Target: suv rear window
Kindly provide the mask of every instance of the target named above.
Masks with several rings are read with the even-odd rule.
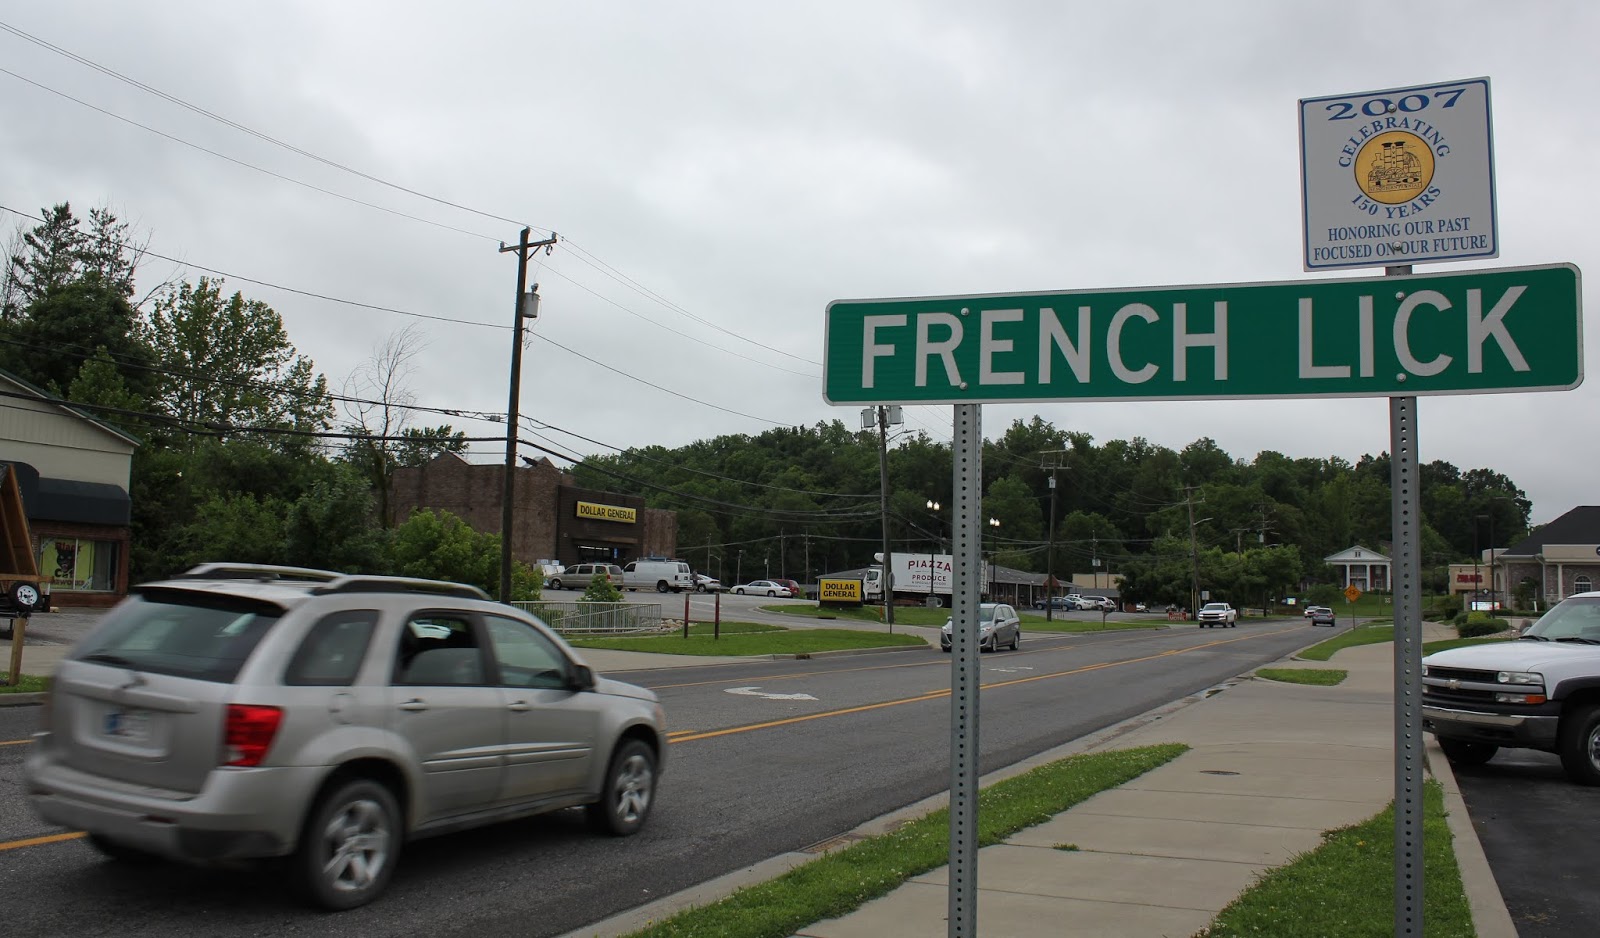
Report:
[[[79,660],[222,683],[232,682],[261,639],[285,612],[275,604],[204,596],[178,591],[151,591],[123,605],[84,640],[73,656]]]

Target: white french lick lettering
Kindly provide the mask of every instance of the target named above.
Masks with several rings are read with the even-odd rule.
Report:
[[[1010,339],[996,339],[992,333],[996,322],[1021,322],[1025,312],[1021,309],[998,309],[980,311],[980,349],[979,386],[1002,385],[1019,385],[1025,382],[1025,374],[1019,371],[996,372],[993,367],[995,354],[1013,352],[1014,341]]]
[[[1304,379],[1323,378],[1346,378],[1350,376],[1350,367],[1346,365],[1316,365],[1313,361],[1312,334],[1313,326],[1313,300],[1309,297],[1301,297],[1299,301],[1299,325],[1298,348],[1299,377]]]
[[[1110,367],[1117,378],[1125,383],[1136,384],[1148,381],[1158,373],[1158,366],[1148,362],[1136,371],[1129,368],[1122,358],[1121,349],[1121,331],[1130,319],[1137,317],[1149,323],[1159,322],[1159,316],[1151,306],[1139,303],[1130,303],[1118,310],[1111,321],[1107,339],[1107,350]]]
[[[1429,362],[1421,362],[1416,359],[1409,345],[1409,325],[1412,312],[1420,305],[1429,304],[1441,311],[1448,311],[1452,305],[1446,297],[1437,291],[1425,290],[1407,296],[1398,308],[1393,328],[1394,347],[1401,364],[1409,373],[1425,377],[1435,375],[1444,370],[1453,360],[1451,356],[1442,353]]]
[[[1053,308],[1042,308],[1040,316],[1039,360],[1039,382],[1044,385],[1049,385],[1052,379],[1053,353],[1058,348],[1079,384],[1089,383],[1091,372],[1091,357],[1090,306],[1080,306],[1078,310],[1077,341],[1075,344],[1067,334]]]
[[[1516,301],[1526,291],[1526,286],[1515,286],[1506,291],[1492,308],[1486,319],[1482,313],[1482,290],[1469,288],[1467,296],[1468,373],[1482,373],[1482,349],[1485,340],[1492,335],[1515,372],[1525,372],[1530,370],[1528,364],[1505,327],[1504,318]]]
[[[1309,297],[1301,297],[1299,301],[1299,326],[1298,345],[1299,377],[1307,379],[1322,378],[1348,378],[1350,374],[1350,365],[1314,365],[1313,338],[1313,300]],[[1373,308],[1371,295],[1358,298],[1358,349],[1361,377],[1372,377],[1374,373]]]
[[[863,318],[863,353],[862,368],[864,388],[875,388],[875,360],[880,357],[893,356],[896,347],[891,344],[879,344],[876,340],[876,333],[879,328],[892,327],[902,327],[906,325],[907,318],[904,314],[867,316]]]
[[[1180,382],[1187,381],[1187,351],[1192,348],[1213,347],[1214,380],[1226,380],[1228,374],[1227,349],[1227,308],[1225,302],[1217,301],[1214,305],[1214,333],[1188,333],[1187,328],[1187,312],[1185,303],[1174,303],[1173,360],[1174,380]]]
[[[952,386],[959,387],[962,383],[959,371],[955,361],[954,352],[963,339],[963,329],[960,319],[951,314],[935,312],[918,315],[915,350],[915,387],[927,387],[927,360],[936,354],[942,358],[947,381]],[[951,332],[943,341],[935,342],[931,340],[931,328],[936,325],[943,325]]]

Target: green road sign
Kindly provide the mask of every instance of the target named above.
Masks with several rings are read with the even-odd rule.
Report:
[[[1575,265],[1557,265],[1407,276],[994,295],[833,301],[826,311],[824,398],[831,403],[970,403],[1391,396],[1572,389],[1582,382],[1580,275]]]

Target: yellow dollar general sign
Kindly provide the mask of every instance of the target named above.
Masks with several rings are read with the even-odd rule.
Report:
[[[579,501],[577,504],[576,517],[610,521],[631,524],[636,522],[636,510],[632,508],[599,504]]]
[[[820,579],[819,584],[819,601],[826,602],[862,603],[862,582],[857,579]]]

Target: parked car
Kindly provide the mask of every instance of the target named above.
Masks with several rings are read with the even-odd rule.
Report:
[[[791,598],[793,594],[789,588],[776,581],[768,580],[756,580],[746,584],[735,585],[732,589],[733,593],[741,595],[748,593],[780,598]]]
[[[1332,609],[1328,607],[1313,607],[1313,611],[1310,618],[1312,626],[1321,626],[1325,625],[1331,627],[1336,626],[1336,616]]]
[[[1020,646],[1020,618],[1011,606],[1003,603],[984,603],[979,605],[979,651],[995,651],[1004,645],[1016,651]],[[947,620],[941,630],[941,649],[947,653],[953,650],[953,618]]]
[[[1205,628],[1212,627],[1236,627],[1237,611],[1226,602],[1212,602],[1204,605],[1200,610],[1197,616],[1199,627]]]
[[[1074,610],[1078,608],[1076,601],[1073,597],[1065,596],[1057,596],[1035,601],[1033,605],[1035,609],[1043,610],[1048,608],[1054,610]]]
[[[790,589],[791,596],[795,598],[805,598],[805,592],[800,583],[792,579],[777,578],[773,581]]]
[[[1459,765],[1480,765],[1490,760],[1502,748],[1526,748],[1557,754],[1569,781],[1588,786],[1600,786],[1600,703],[1593,691],[1600,683],[1600,591],[1575,594],[1556,604],[1515,640],[1480,643],[1436,652],[1422,659],[1422,728],[1434,734],[1448,760]]]
[[[1134,612],[1143,613],[1149,612],[1149,607],[1147,603],[1143,602],[1139,602],[1135,604]]]
[[[725,588],[719,579],[710,576],[705,574],[695,574],[695,592],[723,592]]]
[[[597,572],[603,572],[611,584],[619,589],[623,587],[623,569],[616,564],[602,563],[579,563],[566,568],[562,573],[553,576],[546,582],[550,589],[571,589],[586,590]]]
[[[366,904],[383,893],[408,840],[567,807],[584,806],[593,827],[612,836],[636,833],[648,818],[666,751],[663,713],[654,691],[598,676],[543,622],[468,585],[257,565],[205,564],[171,579],[135,587],[62,661],[25,765],[27,797],[46,822],[86,832],[88,842],[113,860],[144,864],[154,857],[217,865],[282,858],[279,868],[313,904],[339,910]]]
[[[1100,609],[1099,597],[1087,596],[1076,596],[1075,600],[1078,609],[1097,611]]]

